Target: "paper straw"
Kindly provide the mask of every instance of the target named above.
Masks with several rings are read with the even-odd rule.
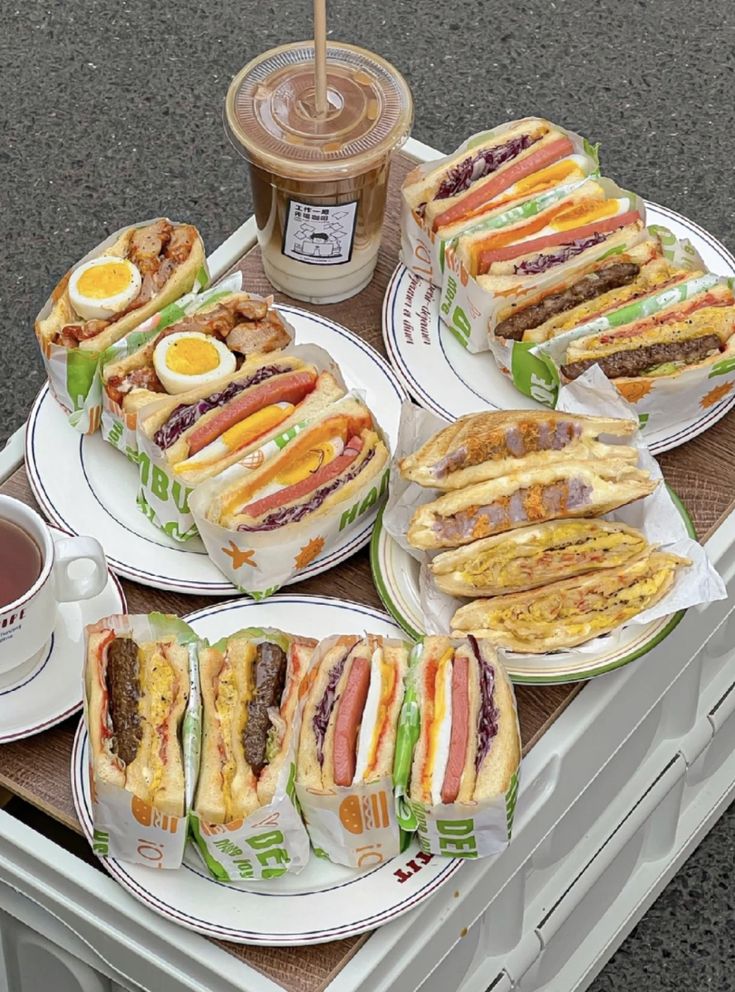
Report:
[[[314,34],[315,56],[315,96],[316,112],[319,117],[325,117],[327,113],[326,76],[326,0],[314,0]]]

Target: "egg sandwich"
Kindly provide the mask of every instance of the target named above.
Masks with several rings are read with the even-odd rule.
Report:
[[[619,567],[640,556],[648,547],[645,536],[637,530],[622,523],[598,519],[571,519],[546,522],[481,539],[459,549],[444,552],[436,556],[428,566],[438,588],[453,596],[496,596],[533,589],[550,583],[599,570]]]
[[[309,526],[320,517],[338,511],[374,480],[378,483],[387,468],[389,453],[369,410],[361,400],[349,396],[327,408],[306,426],[276,454],[244,476],[233,467],[220,478],[221,483],[205,511],[207,520],[233,530],[260,533],[288,527],[293,531],[301,526]]]
[[[404,200],[430,230],[437,231],[471,218],[491,206],[497,206],[504,193],[514,190],[522,197],[524,180],[572,155],[574,148],[572,141],[564,132],[547,121],[536,118],[528,118],[516,122],[500,134],[479,138],[473,146],[458,152],[427,172],[419,168],[407,176],[403,188]]]
[[[139,415],[138,431],[153,441],[164,454],[173,474],[189,485],[193,485],[224,470],[273,437],[281,434],[295,425],[318,416],[332,403],[344,396],[345,390],[330,372],[318,369],[294,356],[277,353],[272,355],[259,355],[246,360],[235,373],[176,396],[162,399],[148,406]]]
[[[669,553],[651,549],[639,557],[620,566],[552,583],[542,588],[473,602],[459,608],[452,618],[452,627],[460,637],[470,633],[510,650],[535,654],[576,646],[595,637],[609,633],[660,601],[672,587],[678,569],[692,564],[689,560]]]
[[[53,344],[99,354],[149,317],[190,290],[206,261],[201,237],[195,227],[160,218],[144,226],[126,228],[114,242],[92,258],[79,264],[65,275],[54,291],[51,311],[47,316],[36,321],[35,332],[42,346]]]
[[[722,282],[685,300],[599,333],[581,334],[568,344],[562,370],[564,377],[569,380],[577,378],[596,363],[608,377],[617,381],[653,379],[673,375],[695,366],[710,364],[735,351],[735,295],[727,283]]]
[[[292,750],[292,739],[299,696],[299,687],[308,667],[316,642],[307,638],[297,638],[272,629],[252,629],[224,639],[211,647],[200,650],[200,679],[202,694],[202,740],[199,776],[193,808],[206,823],[222,824],[246,817],[272,800],[280,773]]]
[[[404,693],[404,681],[408,664],[408,645],[402,641],[372,635],[339,637],[322,658],[314,675],[304,705],[298,755],[297,784],[314,792],[329,792],[335,786],[345,787],[373,782],[391,776],[396,740],[397,724]]]
[[[520,762],[521,749],[513,691],[508,678],[490,642],[467,638],[458,645],[446,637],[429,636],[424,638],[420,657],[410,676],[418,697],[420,713],[420,733],[412,761],[409,798],[428,807],[455,803],[475,805],[493,797],[505,795]]]
[[[91,761],[96,781],[110,784],[126,790],[164,814],[184,816],[184,773],[181,737],[181,727],[189,693],[189,658],[187,648],[178,644],[173,637],[138,644],[131,636],[118,636],[112,628],[93,631],[89,636],[85,672],[85,681]]]
[[[291,333],[270,300],[252,296],[245,292],[215,294],[199,309],[171,324],[127,356],[104,365],[102,372],[103,387],[110,398],[127,412],[135,411],[165,393],[174,394],[189,390],[235,370],[237,363],[252,355],[269,353],[286,347],[291,341]]]
[[[514,472],[543,466],[557,458],[637,461],[637,452],[632,446],[604,444],[597,439],[603,434],[615,437],[630,437],[638,427],[634,421],[562,413],[546,410],[523,410],[473,414],[463,417],[439,432],[415,452],[400,461],[399,470],[403,477],[424,487],[446,490],[454,490]]]

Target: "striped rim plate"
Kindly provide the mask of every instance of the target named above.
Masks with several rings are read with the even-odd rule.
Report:
[[[220,883],[207,873],[195,852],[187,849],[184,865],[176,871],[163,871],[108,859],[103,862],[108,871],[125,889],[155,912],[183,926],[211,937],[249,944],[293,946],[315,944],[363,933],[403,915],[423,902],[460,869],[462,860],[435,857],[425,861],[414,841],[401,856],[360,873],[313,857],[302,873],[262,883]],[[184,617],[199,633],[213,641],[246,625],[281,626],[318,639],[335,633],[362,633],[366,631],[400,637],[400,630],[386,613],[360,604],[328,597],[282,594],[262,603],[240,599],[211,605]],[[92,839],[92,820],[88,768],[88,737],[82,721],[75,737],[71,769],[72,789],[77,814],[87,839]]]
[[[426,280],[414,275],[404,265],[398,265],[387,288],[383,306],[383,337],[389,360],[412,395],[420,405],[451,421],[482,408],[504,410],[537,407],[536,403],[518,391],[507,376],[500,372],[490,352],[472,354],[464,349],[439,319],[439,290]],[[649,223],[667,226],[677,237],[689,239],[712,272],[735,276],[735,257],[708,232],[674,211],[647,201],[647,216]],[[715,424],[735,405],[735,390],[691,420],[671,424],[644,433],[652,454],[659,454],[689,441]]]
[[[183,544],[174,541],[153,525],[137,508],[138,469],[103,439],[100,433],[84,437],[70,426],[46,385],[39,394],[29,417],[26,436],[26,466],[32,490],[47,518],[68,532],[95,536],[102,544],[112,571],[140,583],[164,590],[213,596],[234,595],[238,592],[210,560],[199,537]],[[397,439],[401,405],[406,398],[405,390],[389,365],[374,349],[356,335],[332,321],[286,305],[280,308],[295,326],[297,342],[321,345],[338,364],[348,387],[362,391],[394,447]],[[336,543],[290,581],[313,577],[345,560],[369,542],[375,515],[375,511],[365,516],[360,527],[345,533]]]

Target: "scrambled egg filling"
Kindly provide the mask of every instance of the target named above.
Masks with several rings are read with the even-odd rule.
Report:
[[[222,785],[227,819],[231,819],[233,806],[232,791],[232,784],[237,768],[235,757],[235,741],[242,739],[247,719],[247,702],[252,698],[253,688],[250,679],[250,666],[244,666],[243,676],[245,680],[245,685],[239,685],[235,669],[226,655],[215,685],[215,706],[220,726],[220,752],[222,756]]]
[[[146,688],[145,699],[148,707],[143,724],[143,753],[147,755],[147,778],[152,799],[160,788],[163,777],[169,742],[165,734],[166,729],[165,725],[178,694],[178,680],[173,668],[160,650],[157,648],[144,664],[144,684]]]

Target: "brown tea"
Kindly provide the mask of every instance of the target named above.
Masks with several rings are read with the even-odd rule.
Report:
[[[31,588],[41,573],[43,562],[42,553],[34,538],[19,526],[11,521],[0,519],[0,609],[15,601]]]

